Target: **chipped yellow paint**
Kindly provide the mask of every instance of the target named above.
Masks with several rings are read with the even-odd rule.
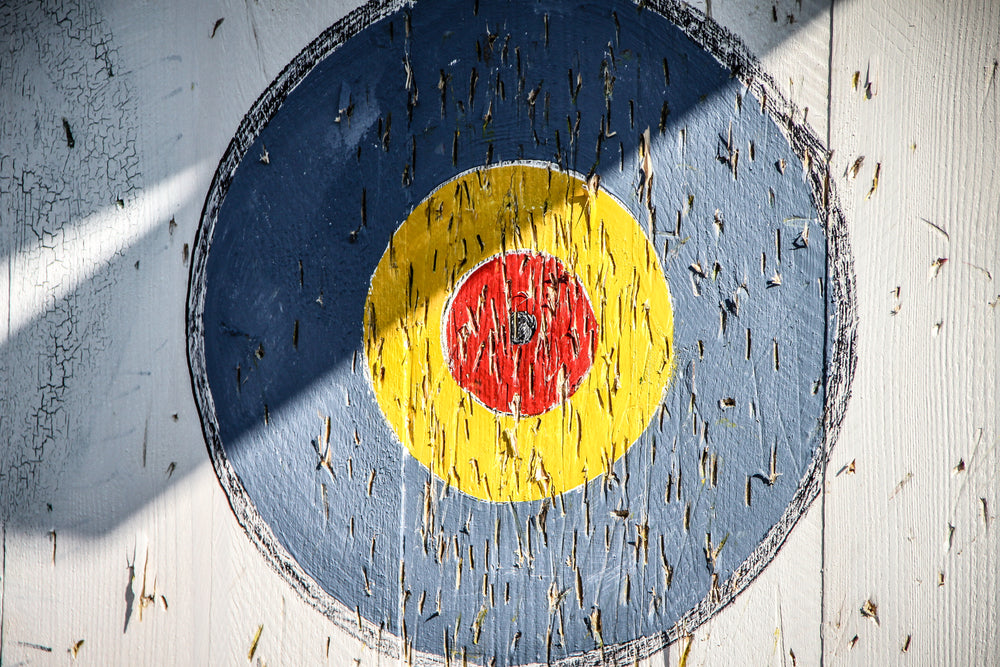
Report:
[[[668,287],[656,253],[634,218],[607,192],[590,188],[576,176],[531,163],[514,163],[470,171],[441,186],[414,209],[394,235],[374,274],[365,308],[364,343],[367,367],[381,410],[408,451],[446,483],[477,498],[497,502],[536,500],[572,489],[609,470],[643,432],[659,405],[674,368],[672,307]],[[600,330],[593,366],[575,394],[541,416],[520,417],[492,412],[457,384],[449,369],[443,339],[443,317],[451,292],[465,273],[497,254],[528,250],[541,251],[560,259],[587,289]]]

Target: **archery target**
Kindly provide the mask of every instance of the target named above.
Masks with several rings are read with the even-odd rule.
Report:
[[[850,256],[824,177],[822,148],[734,38],[682,3],[516,1],[367,4],[318,37],[277,78],[248,112],[217,170],[194,247],[188,307],[188,349],[194,389],[212,462],[246,534],[294,588],[341,627],[391,655],[503,665],[649,653],[707,618],[760,572],[812,498],[851,374]]]

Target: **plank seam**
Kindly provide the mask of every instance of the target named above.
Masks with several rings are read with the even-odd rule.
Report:
[[[819,641],[819,666],[823,667],[825,663],[825,622],[826,597],[825,584],[826,529],[826,502],[827,466],[823,466],[820,494],[820,608]],[[829,31],[828,52],[826,134],[826,147],[830,149],[832,138],[832,80],[834,37],[834,13],[836,0],[830,0],[829,9]],[[832,445],[828,439],[828,432],[825,432],[823,446],[827,453],[827,458]],[[830,157],[832,151],[828,155],[826,168],[828,180],[830,177]],[[824,345],[824,368],[828,367],[827,349]],[[826,330],[825,337],[829,341],[829,319],[824,324]],[[829,262],[827,262],[825,282],[829,285]],[[827,217],[831,212],[827,210]]]

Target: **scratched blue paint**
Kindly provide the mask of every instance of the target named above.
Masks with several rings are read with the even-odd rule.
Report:
[[[407,38],[402,11],[363,30],[313,68],[260,133],[236,171],[218,215],[207,266],[204,329],[206,370],[226,456],[261,517],[296,561],[332,597],[394,634],[403,630],[416,649],[441,654],[445,643],[475,659],[494,657],[499,666],[566,657],[598,646],[587,619],[599,607],[605,644],[613,644],[665,631],[708,594],[712,574],[704,556],[705,534],[725,543],[715,568],[721,583],[746,559],[788,505],[821,439],[828,304],[822,290],[827,258],[826,240],[799,160],[773,121],[717,61],[660,16],[623,2],[519,1],[474,3],[449,0],[418,4],[410,10],[412,31]],[[421,199],[455,174],[484,164],[491,143],[493,160],[547,160],[584,174],[596,170],[604,187],[625,203],[655,243],[673,293],[678,372],[664,403],[667,412],[615,466],[615,476],[565,494],[546,514],[546,537],[536,527],[543,502],[494,505],[451,491],[437,502],[436,528],[425,551],[421,533],[427,471],[406,453],[381,415],[362,369],[362,311],[371,275],[394,230]],[[649,230],[645,203],[639,200],[638,138],[648,126],[652,139],[657,226]],[[332,416],[332,473],[317,465],[320,415]],[[601,62],[615,79],[609,103],[610,131],[597,161],[595,149],[606,104]],[[719,460],[718,486],[712,487],[698,472],[705,449]],[[577,605],[573,570],[566,565],[574,535],[585,600]],[[737,180],[722,160],[730,128],[740,155]],[[405,61],[408,56],[420,96],[408,119]],[[636,523],[649,521],[648,565],[636,550]],[[681,471],[680,500],[664,503],[666,480]],[[660,549],[661,538],[674,580],[665,591]],[[531,532],[533,559],[519,558],[516,551]],[[569,69],[583,77],[575,102],[570,94]],[[753,475],[753,506],[743,503],[746,478]],[[811,227],[808,246],[794,243],[807,219]],[[552,584],[565,595],[552,611],[548,600]],[[773,446],[780,475],[767,486]],[[461,583],[456,586],[455,542],[463,559]],[[450,77],[442,115],[440,72]],[[583,498],[590,502],[591,533],[584,528]],[[474,100],[469,101],[471,68],[479,72]],[[436,559],[441,536],[450,541],[440,564]],[[571,142],[569,129],[580,112],[579,137]],[[746,329],[753,331],[751,358],[745,359]],[[540,86],[532,118],[526,98]],[[670,106],[663,133],[659,129],[664,100]],[[486,572],[494,606],[481,593]],[[726,332],[720,332],[720,308],[728,311]],[[689,531],[682,526],[686,503],[691,507]],[[684,210],[679,236],[674,234],[677,210]],[[456,130],[460,132],[456,164],[451,153]],[[773,344],[780,354],[780,370],[774,371]],[[381,137],[391,113],[388,147]],[[401,605],[400,561],[406,564]],[[498,34],[488,54],[487,30]],[[776,270],[782,285],[766,287]],[[367,225],[360,219],[364,189]],[[493,123],[482,122],[491,102]],[[267,146],[269,165],[257,160]],[[780,230],[780,265],[774,231]]]

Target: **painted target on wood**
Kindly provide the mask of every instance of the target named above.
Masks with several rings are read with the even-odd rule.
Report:
[[[825,153],[739,44],[711,21],[681,5],[512,0],[494,3],[439,2],[364,6],[314,40],[271,85],[244,119],[215,176],[195,248],[188,308],[189,357],[196,396],[214,467],[246,532],[290,584],[342,628],[386,652],[422,662],[458,658],[496,666],[587,659],[629,660],[654,650],[702,622],[739,592],[766,565],[812,498],[847,395],[853,340],[849,252],[823,171]]]

